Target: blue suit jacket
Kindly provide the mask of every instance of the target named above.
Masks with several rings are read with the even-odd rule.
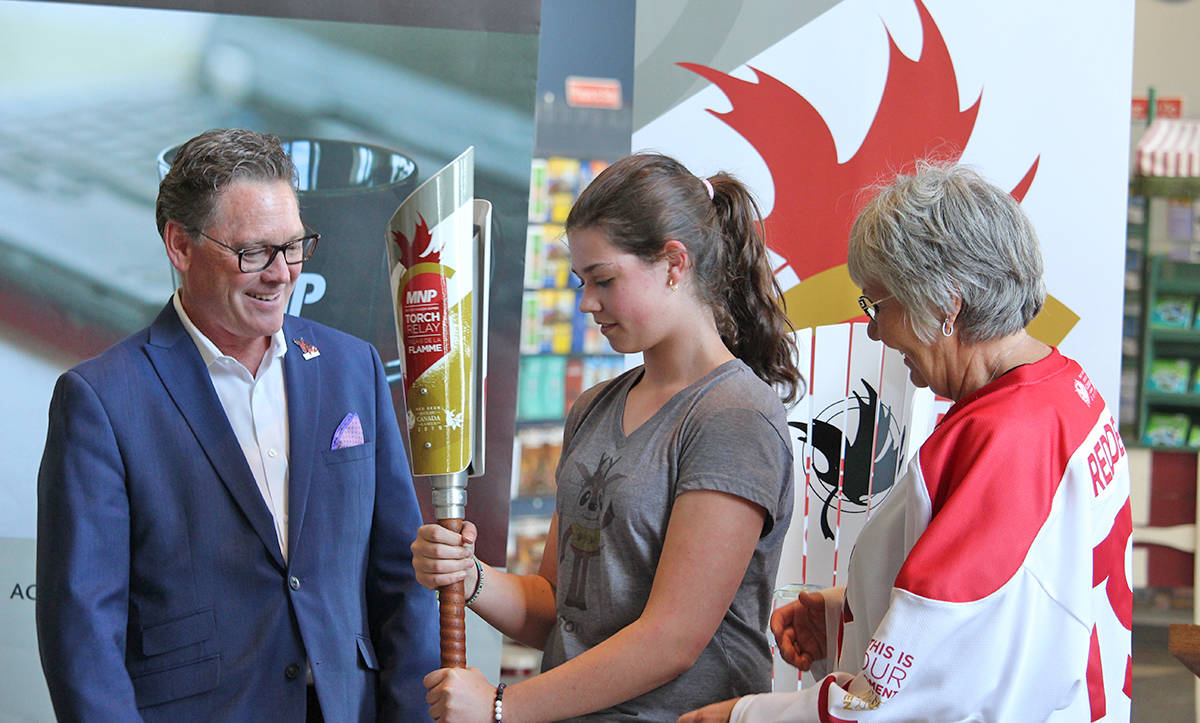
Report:
[[[306,659],[310,663],[325,717],[330,721],[427,720],[422,676],[439,665],[436,600],[414,580],[409,547],[421,518],[380,357],[369,344],[323,325],[288,316],[282,327],[290,349],[283,359],[290,429],[288,561],[281,556],[273,522],[194,343],[169,303],[152,325],[59,377],[51,405],[49,431],[38,480],[37,625],[42,662],[57,715],[67,721],[185,720],[304,720]],[[360,416],[365,444],[332,451],[334,430],[350,411]],[[320,355],[306,361],[294,343],[300,337],[319,347]]]

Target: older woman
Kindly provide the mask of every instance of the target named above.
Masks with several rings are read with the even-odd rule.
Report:
[[[684,716],[680,721],[1084,721],[1129,719],[1131,595],[1125,568],[1131,533],[1128,465],[1112,414],[1079,365],[1024,330],[1043,304],[1042,258],[1031,223],[1011,196],[964,167],[926,165],[884,187],[862,211],[850,232],[849,265],[872,336],[903,354],[913,382],[955,401],[909,466],[904,480],[864,527],[851,558],[847,586],[808,595],[778,611],[770,623],[786,660],[817,673],[818,684],[800,692],[749,696],[709,706]]]

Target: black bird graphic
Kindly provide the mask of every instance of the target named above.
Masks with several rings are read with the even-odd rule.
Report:
[[[844,502],[865,510],[871,498],[889,490],[894,483],[899,455],[904,439],[904,432],[896,440],[892,430],[893,416],[889,407],[879,404],[877,391],[865,380],[859,379],[866,392],[865,398],[856,391],[852,393],[852,402],[857,408],[857,427],[851,443],[848,431],[841,493]],[[815,475],[826,491],[821,517],[821,528],[824,538],[833,540],[834,534],[829,518],[839,491],[838,481],[843,432],[841,428],[821,417],[837,418],[843,408],[843,402],[838,402],[827,407],[812,420],[811,435],[807,423],[793,421],[788,424],[799,430],[799,441],[808,442],[830,462],[824,470],[814,468]],[[885,451],[875,455],[875,421],[877,408],[879,420],[878,446]]]

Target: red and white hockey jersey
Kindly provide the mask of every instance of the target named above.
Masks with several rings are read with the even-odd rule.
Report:
[[[925,443],[900,484],[862,530],[849,563],[848,587],[826,591],[831,651],[839,651],[835,670],[804,691],[743,697],[734,710],[732,721],[1128,721],[1130,716],[1132,595],[1128,575],[1131,553],[1128,459],[1113,416],[1079,365],[1054,350],[1046,359],[1017,368],[955,404]]]

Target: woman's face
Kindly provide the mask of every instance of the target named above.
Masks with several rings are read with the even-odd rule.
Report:
[[[671,293],[667,286],[667,261],[648,263],[635,255],[622,251],[610,242],[602,231],[592,228],[572,230],[568,236],[572,269],[582,281],[582,292],[579,303],[580,312],[591,315],[615,351],[626,353],[644,351],[658,344],[670,331],[670,315],[668,308],[674,300],[665,296]]]
[[[946,344],[949,340],[938,333],[932,343],[923,342],[910,327],[904,307],[881,283],[873,282],[863,286],[863,294],[873,301],[877,299],[875,317],[868,325],[868,335],[873,339],[881,341],[887,346],[900,352],[910,372],[910,379],[917,387],[928,387],[939,395],[949,397],[951,374],[947,364]]]

